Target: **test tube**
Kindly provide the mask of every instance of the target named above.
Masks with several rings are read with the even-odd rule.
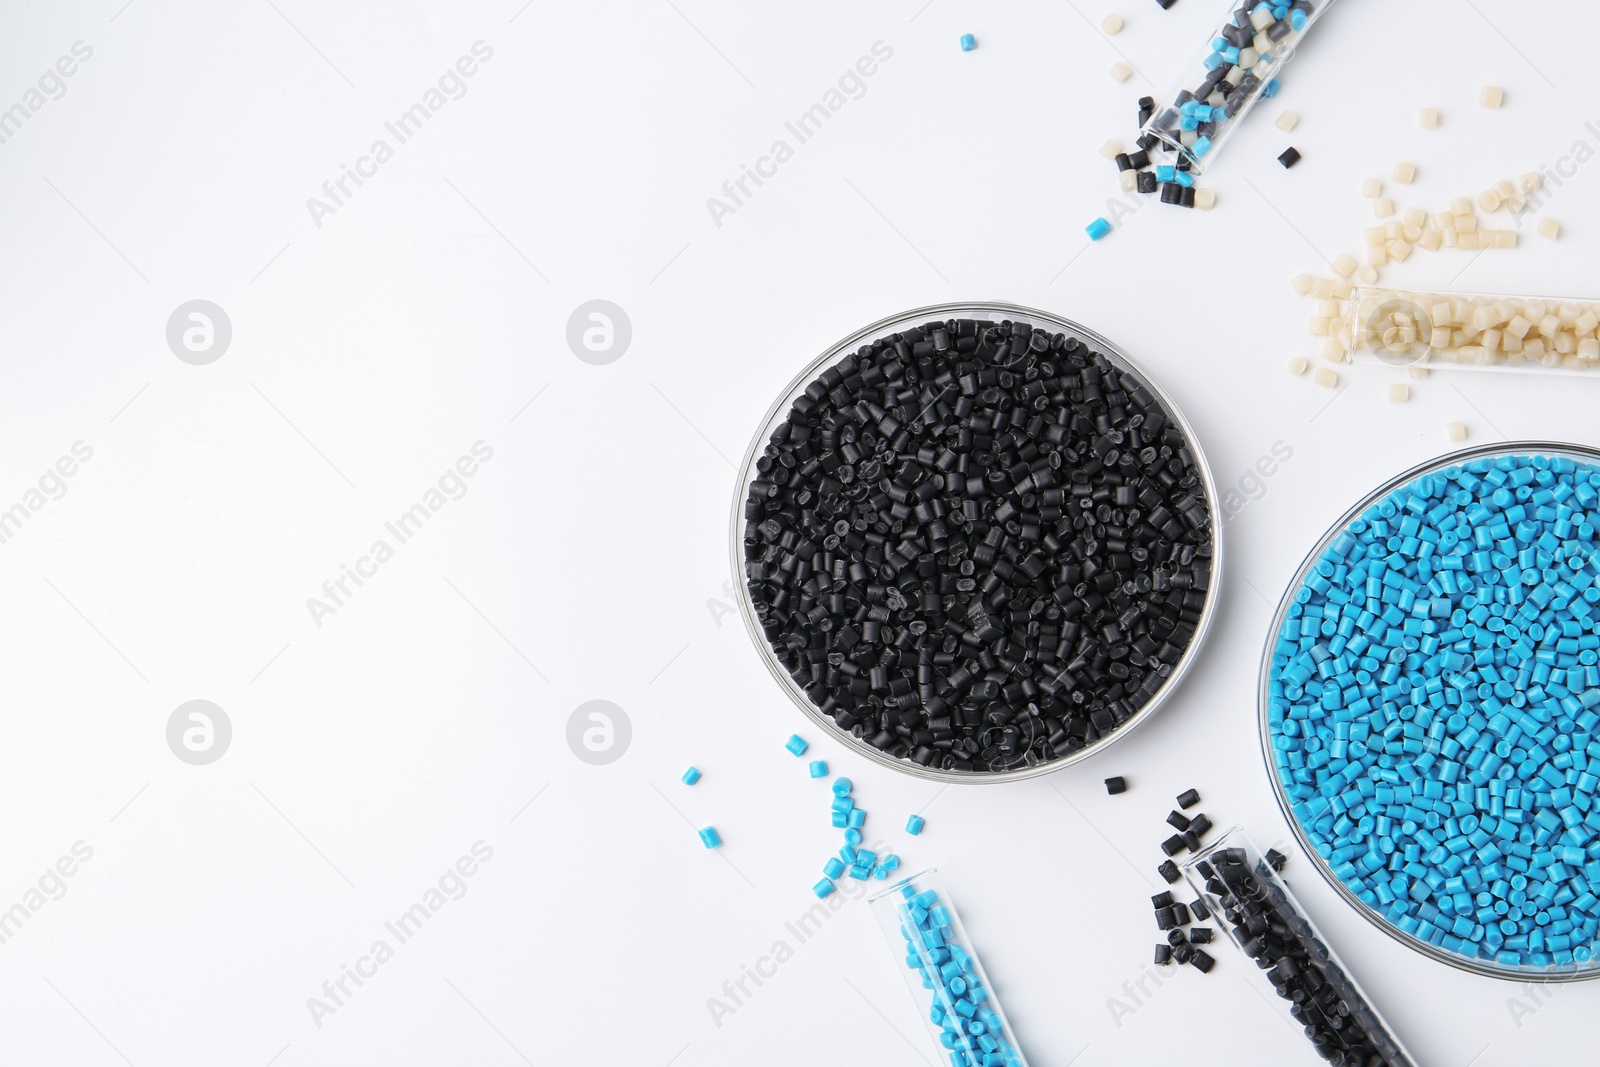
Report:
[[[868,900],[889,943],[902,962],[901,970],[933,1039],[953,1067],[1027,1067],[1027,1063],[959,918],[934,869],[908,876]]]
[[[1435,366],[1525,372],[1595,374],[1600,367],[1600,301],[1559,298],[1539,298],[1373,288],[1357,288],[1345,312],[1344,327],[1353,360],[1403,367]]]
[[[1155,109],[1141,133],[1154,136],[1185,158],[1189,169],[1197,173],[1213,162],[1236,128],[1259,100],[1275,95],[1277,78],[1300,41],[1335,0],[1249,0],[1234,7]]]
[[[1352,977],[1275,870],[1256,849],[1239,825],[1232,828],[1210,845],[1191,856],[1181,868],[1188,883],[1201,896],[1235,944],[1254,961],[1260,977],[1287,1006],[1287,1012],[1326,1061],[1351,1067],[1415,1067],[1415,1063]]]

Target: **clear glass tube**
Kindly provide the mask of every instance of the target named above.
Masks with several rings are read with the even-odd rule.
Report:
[[[1263,984],[1269,984],[1288,1014],[1330,1063],[1369,1066],[1380,1062],[1388,1067],[1416,1067],[1414,1062],[1272,866],[1264,859],[1237,824],[1183,864],[1182,871],[1191,888],[1204,900],[1228,936],[1257,965]]]
[[[899,968],[932,1038],[953,1067],[1027,1067],[1027,1063],[957,913],[934,869],[908,876],[868,900],[900,964]]]
[[[1276,93],[1274,82],[1304,36],[1335,0],[1308,0],[1247,2],[1235,5],[1158,105],[1141,132],[1153,135],[1187,158],[1191,171],[1201,172],[1216,159],[1233,132],[1259,101]]]
[[[1600,302],[1552,297],[1527,297],[1372,288],[1358,288],[1349,302],[1344,321],[1353,361],[1379,363],[1397,367],[1443,367],[1482,370],[1594,375],[1600,368]]]

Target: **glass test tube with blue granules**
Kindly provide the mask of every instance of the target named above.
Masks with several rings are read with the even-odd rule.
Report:
[[[902,962],[901,970],[933,1037],[953,1067],[1027,1067],[1027,1063],[960,920],[934,869],[906,877],[868,900],[884,932]]]
[[[1149,137],[1178,152],[1189,168],[1197,173],[1213,162],[1238,125],[1258,101],[1277,94],[1277,78],[1302,38],[1335,0],[1246,0],[1232,4],[1228,16],[1208,39],[1206,45],[1160,102],[1144,125],[1140,145],[1143,150]]]

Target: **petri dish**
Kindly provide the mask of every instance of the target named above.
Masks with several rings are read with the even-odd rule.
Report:
[[[1177,405],[1152,376],[1113,342],[1073,321],[1045,312],[1003,302],[942,304],[911,310],[870,324],[833,345],[802,368],[769,408],[745,453],[730,515],[729,550],[741,614],[757,652],[782,691],[818,726],[852,750],[874,762],[917,777],[944,782],[1001,782],[1027,778],[1079,762],[1141,725],[1169,698],[1197,656],[1215,613],[1221,574],[1221,514],[1213,478],[1192,428]],[[1103,355],[1109,364],[1138,381],[1159,404],[1169,426],[1181,434],[1198,480],[1192,491],[1203,498],[1211,552],[1207,566],[1195,569],[1205,577],[1205,595],[1186,646],[1160,682],[1116,728],[1075,749],[1041,756],[1031,743],[1023,754],[1000,761],[990,760],[973,769],[924,764],[874,746],[856,730],[843,728],[813,700],[785,667],[766,637],[746,580],[746,504],[759,473],[757,466],[773,433],[787,420],[794,403],[822,373],[875,340],[933,324],[961,320],[1019,323],[1075,340]],[[1033,681],[1044,683],[1048,673],[1041,668]]]
[[[1298,569],[1276,613],[1264,649],[1259,673],[1258,716],[1263,756],[1276,799],[1306,857],[1346,902],[1376,927],[1413,950],[1469,973],[1521,981],[1578,981],[1600,976],[1595,944],[1571,945],[1544,954],[1550,959],[1511,960],[1497,951],[1460,943],[1471,934],[1438,933],[1440,927],[1405,929],[1386,913],[1387,907],[1357,871],[1355,887],[1335,869],[1335,861],[1318,850],[1302,819],[1312,813],[1303,806],[1306,796],[1291,796],[1290,791],[1306,784],[1285,782],[1285,771],[1294,774],[1275,753],[1290,736],[1280,723],[1285,713],[1286,690],[1285,663],[1277,653],[1286,624],[1296,617],[1297,606],[1313,589],[1307,583],[1337,538],[1396,494],[1426,478],[1487,466],[1504,457],[1540,457],[1570,461],[1578,472],[1591,471],[1600,487],[1600,451],[1571,443],[1523,441],[1473,446],[1418,465],[1379,486],[1337,520],[1312,549]],[[1426,684],[1430,676],[1405,674],[1406,682]],[[1475,898],[1479,889],[1468,888],[1468,895]]]

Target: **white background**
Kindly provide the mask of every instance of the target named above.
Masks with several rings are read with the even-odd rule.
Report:
[[[1435,375],[1402,407],[1382,399],[1391,371],[1343,367],[1337,395],[1284,373],[1290,356],[1315,352],[1287,278],[1360,243],[1360,179],[1411,159],[1420,179],[1398,199],[1430,207],[1563,157],[1597,118],[1591,4],[1344,0],[1205,180],[1220,198],[1209,215],[1149,203],[1088,252],[1083,228],[1117,191],[1099,143],[1131,134],[1137,97],[1164,90],[1222,12],[1211,0],[1116,0],[1128,29],[1109,40],[1097,28],[1112,1],[757,4],[688,0],[577,4],[144,0],[0,5],[0,108],[82,39],[94,57],[0,149],[1,508],[11,506],[79,439],[95,454],[0,552],[0,646],[6,684],[0,752],[0,909],[12,905],[80,839],[94,855],[0,950],[0,1059],[9,1064],[243,1065],[604,1063],[645,1067],[819,1063],[940,1064],[866,907],[846,906],[718,1025],[707,1002],[785,938],[838,835],[826,824],[827,790],[781,747],[795,729],[856,784],[872,832],[947,880],[1033,1064],[1317,1062],[1227,944],[1208,978],[1186,969],[1136,1005],[1126,996],[1157,940],[1147,902],[1171,796],[1193,784],[1216,823],[1244,822],[1263,846],[1285,837],[1255,739],[1253,681],[1271,610],[1302,555],[1333,518],[1380,481],[1448,449],[1445,421],[1463,419],[1476,441],[1540,436],[1596,444],[1593,381]],[[1151,724],[1088,763],[1023,785],[939,789],[844,756],[773,685],[727,601],[727,519],[736,461],[772,397],[804,362],[865,323],[915,305],[987,297],[1051,309],[1109,335],[1155,372],[1183,406],[1225,488],[1281,440],[1294,454],[1228,525],[1222,608],[1196,671]],[[1562,986],[1546,999],[1427,961],[1366,924],[1297,855],[1288,872],[1315,917],[1423,1064],[1484,1066],[1591,1057],[1599,986]],[[1597,167],[1583,167],[1550,204],[1566,235],[1483,256],[1420,253],[1386,280],[1473,290],[1600,296]],[[495,853],[426,927],[318,1027],[307,1002],[480,839]],[[305,605],[480,439],[494,458],[320,628]],[[306,204],[480,39],[494,57],[338,211],[315,224]],[[825,127],[719,227],[705,205],[880,40],[894,53]],[[180,763],[164,740],[168,715],[194,697],[217,702],[233,721],[232,747],[209,767]],[[631,747],[607,767],[581,763],[565,743],[568,715],[591,698],[615,701],[632,721]],[[167,316],[195,297],[227,310],[233,345],[209,367],[180,363],[164,341]],[[594,297],[625,308],[633,344],[608,367],[580,363],[564,341],[568,315]],[[1503,111],[1476,106],[1484,83],[1507,87]],[[1272,127],[1280,103],[1303,116],[1293,136]],[[1140,72],[1120,86],[1105,75],[1120,54]],[[694,827],[720,827],[721,854],[701,849]],[[1421,105],[1443,110],[1441,130],[1417,129]],[[1306,158],[1290,172],[1273,160],[1291,142]],[[929,821],[919,840],[898,830],[920,808]],[[1133,787],[1110,799],[1099,782],[1114,773]]]

